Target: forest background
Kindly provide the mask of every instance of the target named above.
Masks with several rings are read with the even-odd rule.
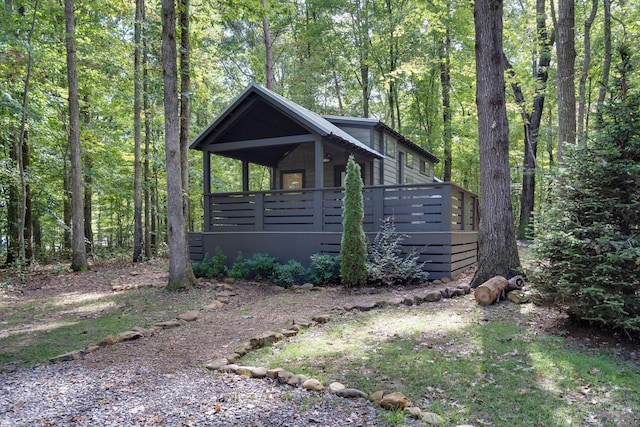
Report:
[[[178,37],[188,33],[189,44],[183,40],[179,49],[181,86],[182,116],[189,122],[183,144],[208,125],[250,81],[257,81],[317,113],[379,118],[443,160],[436,167],[436,176],[479,192],[478,128],[475,101],[475,73],[473,3],[456,0],[431,1],[399,0],[328,0],[308,1],[228,0],[193,3],[183,0],[178,5]],[[161,6],[159,2],[86,0],[75,5],[75,21],[86,250],[96,256],[111,256],[119,250],[128,258],[134,245],[135,187],[140,188],[145,258],[166,251],[166,188],[161,50]],[[8,262],[20,257],[7,247],[24,215],[25,258],[43,259],[68,258],[71,248],[71,171],[64,11],[61,2],[5,0],[0,19],[0,237]],[[564,124],[558,117],[557,77],[567,64],[558,66],[556,51],[556,7],[575,6],[575,73],[573,77],[577,115],[576,141],[587,145],[596,121],[597,106],[607,102],[617,47],[638,39],[640,31],[640,8],[632,2],[591,1],[569,2],[562,0],[557,5],[545,0],[507,0],[504,9],[504,47],[510,138],[511,194],[519,238],[527,238],[531,217],[549,195],[558,154],[558,134]],[[200,153],[189,153],[190,207],[187,220],[190,231],[202,227],[202,161]],[[212,191],[241,191],[241,163],[214,156]],[[252,172],[251,189],[268,188],[268,174]],[[136,114],[135,99],[142,101]]]

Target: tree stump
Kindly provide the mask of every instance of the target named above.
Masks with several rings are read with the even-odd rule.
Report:
[[[507,279],[501,276],[495,276],[478,286],[474,291],[474,296],[477,303],[483,306],[489,305],[493,303],[503,296],[508,285]]]

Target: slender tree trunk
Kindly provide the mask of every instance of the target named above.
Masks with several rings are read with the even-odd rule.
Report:
[[[576,100],[574,79],[575,75],[575,5],[574,0],[559,0],[556,29],[557,73],[556,79],[557,83],[558,125],[558,162],[562,163],[563,144],[575,144],[576,136]]]
[[[141,135],[141,111],[142,107],[141,72],[141,54],[142,10],[144,7],[144,0],[136,0],[134,31],[134,41],[135,45],[134,54],[134,231],[133,262],[139,262],[142,258],[143,235],[142,228],[142,192]]]
[[[69,158],[68,153],[65,149],[64,155],[63,180],[63,190],[64,194],[63,203],[63,220],[64,224],[63,239],[63,248],[70,251],[72,246],[71,238],[72,216],[72,199],[71,178],[71,174],[69,168]]]
[[[443,179],[446,183],[452,180],[452,122],[450,98],[451,85],[450,72],[450,55],[449,55],[451,44],[448,26],[447,27],[440,51],[440,79],[442,95],[443,123],[444,166]]]
[[[83,208],[84,226],[85,248],[86,253],[88,254],[92,253],[93,249],[92,213],[93,186],[92,185],[92,159],[87,155],[85,159],[84,188],[84,201]]]
[[[18,184],[12,183],[9,186],[8,202],[7,207],[7,225],[8,237],[7,248],[6,265],[12,265],[17,263],[20,258],[19,249],[19,225],[20,211],[19,207],[21,203],[21,197]],[[17,165],[18,163],[17,143],[10,145],[10,157],[12,165]]]
[[[82,172],[79,127],[79,112],[78,87],[76,65],[76,53],[74,11],[73,0],[65,0],[65,16],[67,63],[69,102],[69,143],[71,155],[72,221],[72,254],[71,267],[73,271],[83,271],[88,269],[88,265],[84,242],[84,228],[82,186]]]
[[[476,0],[474,4],[475,42],[478,125],[480,158],[480,210],[478,268],[470,284],[475,287],[496,275],[510,277],[516,274],[521,268],[517,249],[510,192],[509,133],[506,110],[502,40],[503,28],[502,18],[503,4],[502,0]]]
[[[585,129],[585,125],[587,112],[586,97],[586,86],[587,76],[590,70],[591,50],[591,28],[596,16],[599,0],[592,0],[592,5],[590,14],[586,19],[584,23],[584,54],[582,70],[580,75],[579,82],[578,107],[577,128],[577,133],[578,143],[582,145],[586,144],[587,133]]]
[[[147,56],[148,54],[146,41],[146,37],[142,37],[142,45],[143,49],[142,56],[142,67],[143,85],[142,90],[143,94],[144,122],[145,129],[144,144],[144,215],[145,219],[144,224],[144,250],[146,259],[150,259],[154,253],[154,242],[152,242],[152,224],[151,207],[152,201],[150,193],[151,183],[149,157],[150,157],[151,133],[151,120],[149,108],[148,77]],[[143,22],[146,22],[146,11],[144,5],[144,0],[142,0],[142,8],[141,13]]]
[[[189,26],[190,14],[189,8],[190,0],[180,0],[180,13],[179,15],[181,31],[180,68],[180,131],[181,167],[182,175],[183,213],[185,221],[186,232],[188,229],[188,220],[190,216],[189,181],[189,162],[188,158],[190,126],[190,100],[191,96],[190,79],[190,54],[191,50],[190,41],[190,28]]]
[[[28,265],[31,263],[34,257],[33,242],[33,218],[31,190],[31,186],[28,180],[25,180],[24,189],[25,194],[24,201],[24,249],[25,261]],[[31,161],[30,147],[28,134],[25,130],[26,135],[24,136],[22,153],[24,170],[28,174],[29,172]]]
[[[181,164],[177,80],[176,24],[175,5],[174,0],[162,0],[162,60],[164,79],[165,142],[166,150],[166,172],[168,177],[182,177]],[[183,213],[183,196],[182,179],[167,179],[167,228],[170,259],[169,264],[169,271],[168,290],[179,290],[191,288],[195,282],[189,259],[185,220]]]
[[[597,112],[599,118],[601,114],[601,108],[604,103],[608,89],[612,54],[611,31],[611,0],[603,0],[604,10],[604,55],[602,76],[598,93],[597,106]]]
[[[269,21],[268,16],[268,8],[266,0],[260,0],[263,10],[263,19],[262,24],[266,58],[265,63],[265,74],[266,86],[269,90],[273,90],[274,79],[273,66],[272,37],[271,34]]]

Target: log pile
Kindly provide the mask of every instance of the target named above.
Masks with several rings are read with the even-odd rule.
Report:
[[[513,291],[520,291],[524,285],[524,278],[521,276],[515,276],[508,280],[502,276],[495,276],[477,287],[474,292],[474,296],[477,303],[483,306],[486,306],[500,300],[506,299],[508,294]]]

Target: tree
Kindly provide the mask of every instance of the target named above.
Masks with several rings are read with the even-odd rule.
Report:
[[[67,67],[69,103],[69,143],[71,155],[72,207],[72,254],[71,267],[73,271],[83,271],[88,269],[88,265],[85,246],[84,223],[84,206],[82,186],[82,171],[80,141],[79,118],[78,83],[77,77],[74,9],[73,0],[65,0],[65,34],[67,57]]]
[[[171,291],[182,290],[191,288],[195,281],[189,258],[186,229],[183,207],[183,195],[181,157],[179,126],[177,79],[176,22],[175,5],[174,0],[162,0],[162,61],[164,80],[165,138],[165,153],[167,180],[167,232],[169,251],[169,276],[167,289]]]
[[[476,99],[478,118],[478,130],[480,153],[480,214],[479,233],[478,268],[470,284],[475,287],[497,274],[510,278],[521,268],[516,244],[512,205],[510,197],[509,134],[506,110],[502,39],[503,24],[502,20],[503,4],[501,0],[476,0],[474,8],[476,69]]]
[[[142,73],[142,46],[141,42],[142,20],[144,4],[144,0],[136,0],[134,30],[134,107],[134,231],[133,254],[133,262],[137,262],[141,260],[142,256],[143,238],[142,221],[142,184],[141,141],[142,137],[141,130],[142,90],[141,91]]]
[[[563,144],[574,144],[576,140],[576,99],[574,79],[575,75],[575,0],[558,0],[558,14],[556,26],[557,74],[556,72],[558,115],[558,162],[562,162]]]
[[[363,208],[363,197],[362,190],[363,186],[360,167],[355,161],[353,156],[350,156],[347,164],[345,182],[345,193],[343,205],[343,230],[341,244],[341,282],[348,287],[357,287],[365,285],[367,280],[366,263],[367,258],[366,239],[362,226],[364,213]]]
[[[568,146],[554,198],[538,226],[540,230],[533,247],[541,268],[535,280],[536,288],[546,302],[568,313],[571,318],[608,328],[637,333],[640,329],[640,296],[638,292],[640,281],[640,238],[638,233],[640,227],[640,97],[635,86],[626,78],[631,76],[630,49],[623,46],[616,85],[612,90],[612,103],[602,107],[598,130],[588,145]]]

